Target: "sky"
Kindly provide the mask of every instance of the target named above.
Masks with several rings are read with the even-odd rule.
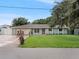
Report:
[[[9,25],[12,24],[12,20],[15,18],[20,17],[26,17],[24,18],[29,19],[27,20],[31,22],[37,19],[40,19],[48,17],[52,14],[51,13],[50,10],[51,12],[50,8],[51,9],[57,4],[54,2],[60,2],[63,0],[0,0],[0,6],[4,6],[15,7],[19,7],[32,8],[43,8],[46,10],[36,9],[27,9],[13,8],[8,8],[0,7],[0,25],[7,24]]]

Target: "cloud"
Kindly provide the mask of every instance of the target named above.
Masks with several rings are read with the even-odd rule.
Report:
[[[28,16],[23,15],[13,14],[4,13],[0,14],[0,25],[5,24],[11,24],[11,23],[14,18],[21,17],[30,17]]]
[[[55,5],[56,3],[54,2],[61,2],[63,0],[36,0],[43,3],[46,3]]]
[[[50,3],[51,4],[55,1],[51,0],[37,0],[37,1],[45,3]]]

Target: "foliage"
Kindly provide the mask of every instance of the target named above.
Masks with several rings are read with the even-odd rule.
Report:
[[[45,19],[40,19],[33,21],[33,24],[46,24],[47,23]]]
[[[32,22],[34,24],[48,24],[51,20],[53,18],[50,17],[45,18],[47,19],[39,19]]]
[[[20,47],[27,48],[79,48],[79,36],[71,35],[38,35],[36,36],[32,36],[28,38],[25,40],[25,44]]]
[[[64,1],[60,3],[59,3],[52,9],[51,13],[53,20],[53,24],[56,25],[62,25],[60,26],[64,25],[68,25],[68,21],[69,20],[65,19],[65,13],[67,13],[68,9],[69,2],[65,1]],[[52,24],[51,23],[51,25],[52,25]]]
[[[51,22],[55,24],[53,25],[57,25],[57,24],[61,25],[61,26],[65,24],[66,26],[67,24],[68,28],[69,26],[72,31],[78,23],[79,25],[79,9],[76,7],[79,6],[79,2],[75,0],[75,1],[76,2],[72,3],[71,4],[72,0],[70,1],[65,1],[65,0],[62,2],[57,4],[52,10],[51,15],[52,13],[53,22]],[[62,17],[63,17],[63,18],[62,19]],[[51,23],[51,25],[52,25],[52,24]]]
[[[28,20],[28,19],[21,17],[17,18],[15,18],[12,23],[13,26],[17,26],[24,25],[29,23]]]

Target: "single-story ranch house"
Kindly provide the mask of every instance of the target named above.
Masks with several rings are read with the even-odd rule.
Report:
[[[56,25],[56,26],[52,28],[47,24],[29,24],[20,26],[12,27],[12,34],[15,35],[18,33],[16,32],[23,31],[25,35],[31,34],[32,35],[36,35],[49,34],[68,34],[69,29],[70,28],[64,25],[62,28],[58,25]]]
[[[0,35],[16,35],[18,31],[23,31],[25,35],[29,35],[28,34],[32,35],[36,35],[49,34],[71,34],[69,32],[71,31],[69,30],[70,28],[65,25],[61,28],[59,25],[57,25],[51,28],[48,24],[28,24],[26,25],[19,26],[13,27],[12,27],[8,25],[1,25],[0,28]],[[79,26],[76,26],[74,29],[74,33],[75,35],[79,35]]]

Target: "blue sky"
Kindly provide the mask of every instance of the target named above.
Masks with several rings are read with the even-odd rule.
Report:
[[[32,22],[34,20],[42,18],[45,18],[51,15],[50,9],[55,6],[56,3],[53,2],[60,2],[63,0],[0,0],[0,6],[10,6],[23,7],[36,8],[44,8],[49,10],[38,10],[28,9],[24,9],[10,8],[4,8],[0,7],[0,25],[5,24],[11,24],[12,20],[17,17],[24,17],[30,20],[27,20]]]

